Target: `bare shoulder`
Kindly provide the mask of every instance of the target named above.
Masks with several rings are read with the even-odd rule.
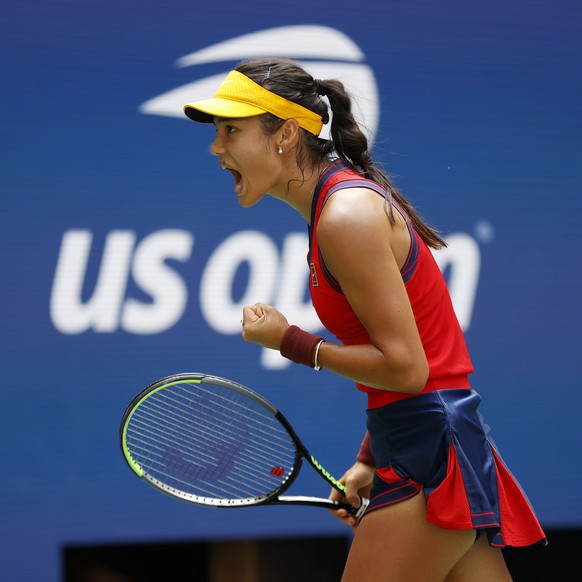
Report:
[[[385,198],[374,191],[364,188],[348,188],[336,191],[327,202],[320,216],[317,227],[317,235],[320,247],[329,261],[334,263],[352,257],[379,254],[395,254],[397,263],[402,263],[401,255],[405,257],[408,249],[409,239],[407,228],[401,216],[396,212],[394,222],[388,219]]]
[[[380,225],[386,222],[386,215],[384,211],[385,199],[376,192],[365,188],[348,188],[336,191],[328,200],[321,214],[317,227],[318,237],[336,235],[362,234],[362,230],[369,230],[370,226],[376,224]]]
[[[344,239],[351,240],[351,244],[356,244],[360,241],[364,242],[376,238],[385,244],[387,240],[390,241],[403,230],[404,222],[398,213],[394,213],[395,221],[388,220],[387,200],[375,191],[365,188],[347,188],[336,191],[330,198],[321,212],[317,227],[317,235],[319,240],[324,243],[337,243]]]

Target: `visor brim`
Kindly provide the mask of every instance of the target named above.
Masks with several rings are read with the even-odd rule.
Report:
[[[215,97],[215,98],[191,103],[184,106],[184,112],[187,117],[194,121],[201,123],[213,123],[214,117],[225,118],[243,118],[256,116],[266,113],[266,111],[256,106],[236,101]]]

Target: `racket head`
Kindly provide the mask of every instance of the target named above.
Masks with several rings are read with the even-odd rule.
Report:
[[[153,487],[173,497],[195,504],[218,507],[237,507],[264,504],[275,498],[292,484],[301,467],[301,454],[293,438],[279,420],[277,409],[263,397],[246,387],[230,380],[201,373],[181,373],[162,378],[149,385],[134,398],[123,415],[120,427],[120,443],[125,460],[136,475]]]

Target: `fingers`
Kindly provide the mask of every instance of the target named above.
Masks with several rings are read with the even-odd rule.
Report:
[[[252,307],[257,313],[259,316],[265,313],[265,311],[269,309],[273,309],[272,307],[264,303],[259,302],[252,306]]]
[[[353,528],[357,527],[357,520],[354,516],[350,514],[348,510],[343,508],[339,508],[335,510],[329,510],[331,515],[338,519],[343,523]],[[342,492],[335,488],[332,488],[329,497],[330,500],[342,503],[348,503],[354,506],[357,506],[349,500],[347,488],[346,486],[346,491],[342,493]],[[338,481],[345,486],[346,482],[349,477],[349,471]],[[356,498],[359,507],[359,497],[356,489]]]
[[[329,499],[334,501],[347,503],[356,508],[360,507],[362,496],[367,497],[369,496],[375,468],[360,462],[356,462],[338,481],[344,485],[345,489],[342,493],[334,488],[330,491]],[[331,514],[347,525],[356,528],[358,524],[358,519],[349,513],[347,509],[330,510]]]
[[[249,306],[243,307],[243,312],[241,320],[242,332],[242,336],[244,340],[249,341],[251,337],[249,327],[258,322],[262,319],[264,321],[265,316],[265,312],[262,307],[257,304]],[[245,330],[245,324],[247,327]]]
[[[265,315],[263,307],[259,304],[252,305],[243,307],[243,316],[241,322],[243,326],[247,323],[254,323]]]
[[[242,327],[242,338],[246,341],[256,343],[270,349],[278,350],[285,332],[289,325],[286,319],[275,307],[262,303],[258,303],[243,307],[243,317],[241,321]]]
[[[257,319],[262,317],[266,314],[266,310],[270,308],[271,307],[267,305],[262,303],[256,303],[255,305],[251,306],[250,307],[250,308],[254,313]]]
[[[353,472],[346,475],[345,486],[345,497],[348,503],[354,507],[360,507],[361,503],[361,498],[359,492],[361,485],[361,481],[358,475]]]
[[[329,511],[332,516],[338,519],[343,523],[352,527],[356,526],[356,519],[349,513],[347,509],[341,508],[336,509],[330,509]],[[346,497],[341,492],[334,488],[332,488],[329,497],[330,500],[335,501],[341,503],[346,503]]]
[[[343,523],[353,528],[357,526],[357,520],[347,509],[343,508],[334,509],[329,510],[330,514],[334,517],[338,519]],[[342,494],[338,492],[334,489],[332,493],[329,498],[335,501],[342,503],[346,503],[346,498]],[[332,499],[337,496],[339,498]]]
[[[350,514],[347,510],[342,508],[337,510],[329,510],[330,514],[334,517],[338,519],[343,523],[353,528],[357,527],[358,522],[356,518]]]

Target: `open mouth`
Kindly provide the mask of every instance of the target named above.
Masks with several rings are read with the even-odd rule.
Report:
[[[233,169],[229,168],[224,168],[226,169],[230,172],[234,179],[234,189],[235,193],[239,194],[241,192],[242,186],[242,175],[237,171]]]

